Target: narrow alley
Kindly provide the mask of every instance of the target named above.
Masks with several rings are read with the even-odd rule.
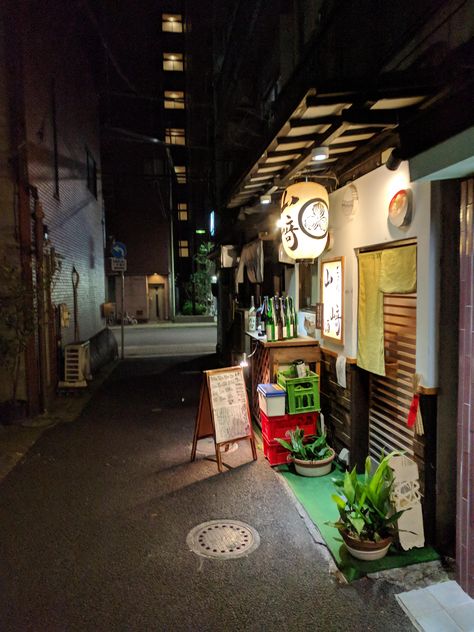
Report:
[[[229,630],[305,630],[310,628],[332,632],[350,630],[393,631],[414,629],[393,596],[401,590],[382,580],[363,579],[349,584],[339,583],[325,549],[304,520],[294,498],[258,450],[258,462],[252,462],[245,446],[225,456],[226,472],[220,475],[204,441],[198,448],[198,460],[189,463],[202,369],[214,368],[215,356],[193,357],[129,359],[119,364],[76,421],[47,429],[23,459],[0,484],[0,519],[2,526],[0,576],[1,586],[0,629],[4,631]],[[191,552],[186,543],[187,534],[198,524],[216,519],[243,521],[258,531],[261,545],[244,558],[213,561]]]

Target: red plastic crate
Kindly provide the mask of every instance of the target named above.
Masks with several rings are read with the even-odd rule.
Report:
[[[266,437],[269,443],[277,445],[276,438],[280,438],[285,439],[287,431],[294,430],[297,426],[301,429],[303,429],[306,436],[316,434],[317,429],[318,413],[314,412],[294,414],[287,414],[276,417],[267,417],[263,411],[260,411],[261,419],[262,434]]]
[[[262,434],[264,454],[268,461],[271,466],[282,464],[286,464],[288,462],[288,458],[289,452],[282,446],[277,442],[269,442],[267,438]]]

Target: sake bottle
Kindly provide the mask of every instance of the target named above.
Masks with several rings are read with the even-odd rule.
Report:
[[[267,340],[268,342],[272,342],[276,340],[276,332],[274,315],[273,306],[273,302],[271,298],[264,297],[267,299],[266,323],[265,324]]]
[[[249,332],[253,332],[252,333],[256,331],[256,311],[255,306],[254,297],[252,294],[251,299],[251,303],[250,308],[248,314],[248,328]]]
[[[276,340],[283,340],[283,320],[281,310],[281,304],[278,295],[276,295],[273,300],[274,304],[274,312],[276,336]]]
[[[286,297],[281,299],[281,308],[283,323],[283,339],[289,339],[293,337],[291,319],[290,315],[288,297]]]

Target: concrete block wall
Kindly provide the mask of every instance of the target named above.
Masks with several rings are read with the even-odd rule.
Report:
[[[45,3],[29,3],[25,17],[23,35],[23,52],[26,123],[28,142],[28,175],[30,184],[36,187],[45,215],[44,222],[48,228],[50,242],[61,260],[61,270],[54,287],[53,300],[55,304],[66,303],[71,313],[70,327],[61,330],[63,345],[74,340],[72,273],[73,266],[79,272],[78,304],[79,338],[85,341],[105,326],[100,307],[105,297],[103,214],[100,173],[98,98],[94,84],[90,59],[86,54],[77,25],[82,16],[69,9],[66,3],[52,3],[47,0]],[[87,187],[87,150],[97,164],[97,198]],[[56,191],[55,168],[55,131],[59,182],[59,192]]]

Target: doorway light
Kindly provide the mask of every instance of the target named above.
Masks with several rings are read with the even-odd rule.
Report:
[[[319,146],[321,147],[316,147],[311,150],[311,160],[316,161],[321,161],[326,160],[329,156],[329,147],[327,146]]]
[[[388,158],[385,164],[385,165],[387,169],[392,171],[396,171],[400,165],[402,161],[402,160],[399,154],[399,152],[396,148],[394,149],[393,149]]]

